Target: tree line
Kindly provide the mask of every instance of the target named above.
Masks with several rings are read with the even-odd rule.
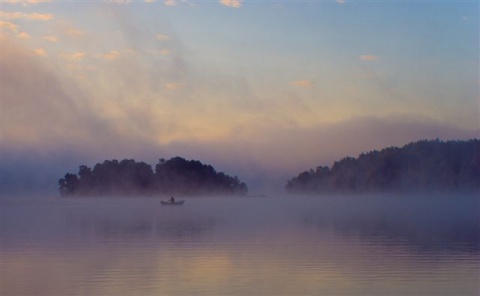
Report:
[[[326,166],[318,166],[315,170],[310,169],[287,181],[285,189],[288,193],[309,194],[316,194],[341,192],[345,193],[392,192],[445,191],[458,191],[463,192],[480,191],[480,140],[476,139],[465,141],[442,141],[438,140],[424,140],[410,143],[400,148],[392,147],[360,154],[357,158],[346,157],[334,163],[330,168]]]
[[[222,172],[218,172],[210,165],[206,165],[196,160],[187,160],[178,156],[167,160],[162,158],[155,166],[155,171],[146,162],[137,162],[133,159],[115,160],[106,160],[95,165],[93,169],[85,165],[81,165],[77,174],[68,173],[58,181],[60,195],[65,196],[79,196],[112,195],[124,196],[141,195],[201,195],[205,194],[226,195],[248,195],[247,185],[239,180],[238,176],[232,177]]]

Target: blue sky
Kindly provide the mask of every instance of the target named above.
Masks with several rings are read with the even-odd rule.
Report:
[[[77,171],[77,166],[114,158],[133,158],[154,163],[161,157],[181,156],[198,159],[232,175],[238,175],[258,191],[280,188],[285,179],[311,167],[328,164],[347,155],[356,156],[361,152],[423,139],[468,139],[480,135],[479,94],[479,3],[475,1],[121,1],[45,2],[44,1],[2,1],[0,8],[2,91],[2,166],[4,187],[36,177],[26,168],[42,165],[50,171],[41,183],[54,184],[67,171]]]

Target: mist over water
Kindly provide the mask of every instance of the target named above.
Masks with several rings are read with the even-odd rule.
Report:
[[[476,295],[479,289],[480,235],[479,198],[470,196],[366,196],[238,198],[187,198],[184,207],[160,206],[158,198],[1,199],[1,295],[133,295],[281,295],[318,294],[333,295]]]

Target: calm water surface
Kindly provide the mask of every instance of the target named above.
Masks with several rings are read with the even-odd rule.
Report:
[[[183,207],[161,207],[158,199],[149,198],[117,199],[96,198],[82,199],[1,199],[1,220],[0,295],[311,295],[479,295],[480,252],[479,199],[475,197],[401,197],[365,197],[304,198],[189,198]]]

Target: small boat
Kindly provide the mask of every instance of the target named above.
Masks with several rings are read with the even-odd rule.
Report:
[[[185,201],[184,200],[181,200],[173,202],[169,201],[160,201],[161,205],[183,205]]]

